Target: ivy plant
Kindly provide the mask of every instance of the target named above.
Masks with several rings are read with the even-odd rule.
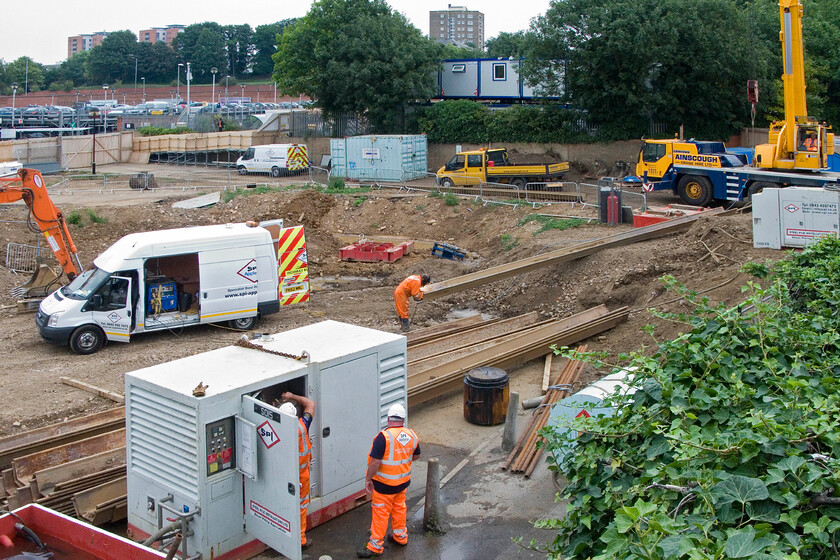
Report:
[[[565,475],[566,484],[557,497],[568,502],[565,518],[542,521],[537,526],[557,532],[551,543],[530,545],[557,559],[721,560],[725,559],[804,560],[840,558],[840,493],[840,429],[840,341],[837,287],[840,283],[840,240],[829,238],[770,267],[766,289],[753,281],[742,288],[747,300],[735,308],[713,303],[666,277],[669,287],[681,295],[691,312],[673,314],[651,312],[684,331],[673,338],[657,341],[658,329],[647,328],[656,344],[618,358],[624,368],[632,367],[631,391],[613,395],[605,402],[616,410],[613,417],[576,418],[570,425],[544,428],[550,468]],[[604,366],[606,354],[580,354],[563,347],[557,353]],[[576,439],[568,438],[568,427],[580,432]]]

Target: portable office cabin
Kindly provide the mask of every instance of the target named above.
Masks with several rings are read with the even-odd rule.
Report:
[[[330,140],[332,175],[351,179],[400,182],[417,179],[428,174],[427,150],[427,140],[425,135],[367,135]]]
[[[204,559],[231,560],[253,556],[265,544],[292,560],[301,559],[300,536],[297,419],[278,411],[277,400],[285,390],[313,399],[316,409],[308,432],[312,444],[311,481],[308,526],[314,526],[353,508],[365,494],[364,478],[371,440],[387,423],[387,410],[393,403],[407,404],[406,339],[399,335],[332,321],[325,321],[252,341],[260,348],[229,346],[125,374],[126,388],[128,523],[133,538],[144,538],[175,519],[184,520],[184,558],[199,552]],[[193,390],[201,385],[204,394]]]

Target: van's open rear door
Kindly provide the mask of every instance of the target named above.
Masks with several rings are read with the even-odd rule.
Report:
[[[309,280],[304,228],[300,225],[281,229],[278,242],[278,251],[279,297],[280,305],[289,305],[309,300]]]

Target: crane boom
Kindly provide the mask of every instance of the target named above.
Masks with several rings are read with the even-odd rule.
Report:
[[[49,246],[55,255],[63,270],[71,280],[79,273],[81,267],[78,260],[77,249],[70,234],[62,212],[54,205],[48,194],[42,176],[38,170],[22,168],[18,172],[18,177],[8,178],[0,178],[0,203],[11,203],[23,200],[29,209],[31,218],[35,221],[40,232],[44,235]]]
[[[755,163],[758,167],[767,168],[812,171],[825,169],[829,166],[828,155],[834,152],[834,136],[830,127],[807,114],[802,23],[804,12],[801,0],[779,0],[780,22],[780,30],[779,37],[782,44],[783,58],[784,120],[771,123],[768,142],[755,147]]]

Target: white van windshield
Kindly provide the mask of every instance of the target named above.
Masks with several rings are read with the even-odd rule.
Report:
[[[74,279],[71,283],[62,289],[62,294],[72,299],[87,299],[110,277],[110,273],[93,266],[85,271]]]
[[[246,151],[242,156],[242,160],[250,160],[254,159],[255,154],[255,150],[254,148],[250,148],[246,150]]]

